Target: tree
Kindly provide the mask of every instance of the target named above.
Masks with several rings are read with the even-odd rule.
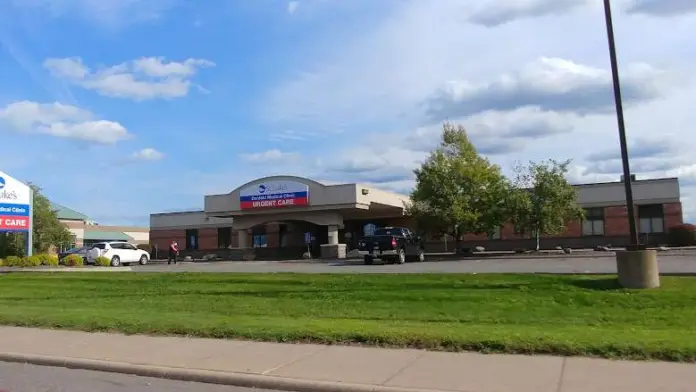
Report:
[[[565,231],[568,222],[584,218],[584,210],[577,204],[577,192],[566,178],[570,161],[558,162],[554,160],[549,160],[538,163],[532,162],[527,165],[518,165],[515,169],[513,187],[507,198],[508,212],[511,221],[519,232],[532,234],[536,242],[536,250],[540,249],[540,238],[541,234],[556,235]]]
[[[406,212],[415,219],[420,230],[437,235],[451,234],[455,239],[458,251],[460,236],[464,233],[494,233],[506,219],[505,195],[509,190],[509,181],[502,175],[500,167],[491,163],[485,158],[479,155],[462,126],[445,123],[443,127],[441,142],[419,169],[415,169],[416,180],[415,187],[411,194],[411,202]]]
[[[51,202],[41,193],[41,189],[37,185],[30,184],[33,191],[33,247],[34,253],[43,253],[48,251],[52,245],[56,245],[68,243],[73,241],[72,233],[58,220],[57,212],[51,208]],[[24,254],[25,233],[7,233],[4,235],[0,235],[0,256],[3,257],[14,255],[20,256]]]
[[[34,197],[33,200],[33,241],[34,253],[47,252],[52,245],[57,245],[71,243],[73,240],[73,235],[59,220],[56,211],[52,209],[50,201],[41,193],[41,189],[37,185],[29,184],[32,188]]]

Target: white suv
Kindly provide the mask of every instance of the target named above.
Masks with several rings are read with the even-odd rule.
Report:
[[[110,266],[117,267],[122,264],[126,265],[137,262],[143,265],[147,264],[150,259],[149,253],[127,242],[103,242],[93,244],[91,248],[87,253],[87,259],[89,263],[94,263],[97,257],[107,257],[110,261]]]

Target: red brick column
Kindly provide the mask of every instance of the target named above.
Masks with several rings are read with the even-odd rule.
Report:
[[[266,225],[266,240],[268,248],[279,248],[280,244],[279,233],[279,224],[270,224]]]
[[[218,248],[217,228],[204,228],[198,230],[198,236],[199,236],[198,240],[199,244],[198,249],[201,250],[214,250]]]
[[[683,223],[683,218],[682,203],[668,203],[663,205],[664,223],[665,231],[668,231],[672,227],[679,225]]]
[[[604,208],[605,230],[605,236],[625,236],[630,235],[627,208],[626,206],[614,206]],[[638,222],[636,222],[637,226]],[[637,210],[636,215],[637,217]]]

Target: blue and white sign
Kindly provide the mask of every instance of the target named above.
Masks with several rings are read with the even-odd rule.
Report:
[[[372,236],[373,236],[377,227],[376,225],[372,223],[367,223],[369,224],[365,224],[363,228],[363,234],[365,237]]]
[[[7,231],[27,231],[31,230],[31,213],[32,196],[30,187],[23,183],[0,171],[0,232]]]
[[[309,185],[295,181],[280,181],[269,181],[258,184],[248,186],[240,190],[240,209],[275,208],[298,206],[305,206],[309,205]]]
[[[305,232],[304,235],[304,240],[306,244],[310,244],[312,241],[312,236],[311,232]]]

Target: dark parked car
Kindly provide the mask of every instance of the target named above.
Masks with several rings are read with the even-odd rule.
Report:
[[[388,262],[402,264],[409,260],[418,261],[424,261],[425,259],[421,238],[412,233],[408,228],[398,227],[387,227],[376,229],[373,235],[365,237],[358,242],[358,250],[364,258],[365,264],[372,264],[375,259],[381,259]]]
[[[85,264],[87,264],[87,251],[91,248],[89,247],[81,247],[77,248],[73,248],[59,253],[57,258],[61,261],[66,257],[73,254],[78,255],[82,257]]]

